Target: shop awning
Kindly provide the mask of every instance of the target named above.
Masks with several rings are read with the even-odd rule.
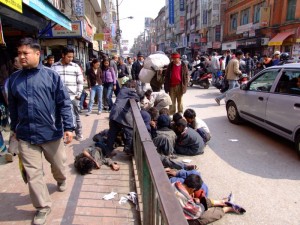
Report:
[[[283,41],[288,37],[289,37],[289,36],[294,34],[294,32],[283,32],[279,33],[269,41],[268,46],[278,46],[282,45]]]
[[[45,0],[38,0],[40,1],[32,0],[23,0],[23,3],[34,9],[41,14],[53,21],[69,30],[72,30],[71,21],[71,20],[58,10],[49,2]]]

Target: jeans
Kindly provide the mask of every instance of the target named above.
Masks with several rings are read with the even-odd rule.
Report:
[[[80,110],[83,110],[84,108],[83,103],[84,105],[84,101],[87,95],[86,91],[84,90],[83,89],[81,96],[80,97],[80,101],[79,106]]]
[[[108,105],[109,109],[110,111],[113,105],[112,96],[113,92],[113,88],[114,84],[112,83],[105,83],[104,85],[104,89],[106,93],[106,101]]]
[[[229,89],[228,90],[235,88],[240,86],[237,80],[228,80],[229,85]],[[225,92],[216,98],[217,99],[221,100],[221,99],[225,98],[227,91]]]
[[[101,85],[96,85],[92,87],[91,86],[90,99],[88,107],[88,111],[90,112],[92,111],[92,107],[94,102],[95,96],[97,93],[98,107],[98,111],[101,112],[102,112],[102,102],[103,86]]]
[[[73,116],[76,122],[76,126],[75,131],[76,136],[81,137],[82,137],[82,126],[80,118],[78,103],[78,102],[75,98],[73,101],[72,99],[72,104]]]

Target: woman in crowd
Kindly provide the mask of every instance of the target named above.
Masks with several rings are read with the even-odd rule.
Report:
[[[98,97],[96,97],[98,104],[98,115],[100,115],[102,111],[102,95],[103,91],[102,80],[102,72],[100,68],[100,61],[97,59],[93,59],[91,63],[91,68],[87,70],[86,74],[87,74],[88,87],[90,91],[90,100],[89,102],[87,116],[91,114],[92,110],[92,108],[95,98],[96,95]]]
[[[103,59],[101,67],[102,73],[102,80],[104,88],[104,93],[106,94],[105,98],[107,102],[109,109],[108,107],[108,111],[109,113],[113,105],[112,96],[113,92],[116,88],[116,76],[113,68],[109,66],[110,64],[109,59],[105,58],[106,59]]]

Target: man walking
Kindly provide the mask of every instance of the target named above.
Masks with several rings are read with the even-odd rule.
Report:
[[[238,82],[239,78],[242,74],[241,70],[239,68],[240,64],[240,60],[241,60],[243,56],[243,52],[241,51],[237,51],[234,58],[230,60],[225,70],[225,79],[227,79],[229,84],[229,88],[228,90],[238,87],[239,87],[239,83]],[[216,101],[218,105],[220,105],[220,101],[226,96],[226,92],[223,93],[214,100]]]
[[[181,62],[179,53],[176,52],[171,54],[171,57],[173,61],[169,64],[167,69],[166,71],[164,87],[167,94],[168,92],[170,96],[172,101],[172,105],[170,107],[170,114],[173,115],[176,111],[176,100],[177,102],[178,112],[183,114],[183,109],[182,96],[186,93],[188,82],[188,70],[187,66],[183,63]]]
[[[52,174],[57,183],[58,190],[63,192],[66,188],[66,177],[65,164],[66,158],[64,142],[68,144],[72,141],[75,124],[72,115],[72,104],[68,92],[65,87],[63,82],[58,73],[42,65],[40,60],[41,48],[39,44],[31,38],[25,38],[20,41],[18,48],[18,56],[23,69],[13,73],[9,79],[8,86],[8,90],[9,108],[11,120],[11,129],[14,134],[14,138],[19,139],[19,154],[25,169],[31,199],[33,205],[37,210],[32,224],[44,224],[47,216],[51,210],[51,201],[48,189],[43,179],[44,176],[42,154],[51,165]]]
[[[80,98],[83,88],[83,75],[80,67],[76,63],[72,62],[74,58],[74,49],[69,47],[65,47],[62,52],[62,58],[57,62],[53,64],[51,68],[57,72],[60,76],[66,87],[69,93],[73,106],[73,114],[76,119],[76,123],[75,134],[76,134],[75,139],[79,141],[83,140],[82,130],[82,126],[79,113],[80,113],[79,107],[79,102]]]

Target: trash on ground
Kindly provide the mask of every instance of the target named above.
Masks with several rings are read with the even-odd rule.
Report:
[[[189,159],[183,159],[182,162],[187,163],[189,163],[193,160]]]
[[[228,139],[229,141],[234,142],[238,142],[240,140],[236,139]]]
[[[114,196],[118,193],[114,192],[112,192],[102,197],[102,199],[107,200],[114,199]]]

